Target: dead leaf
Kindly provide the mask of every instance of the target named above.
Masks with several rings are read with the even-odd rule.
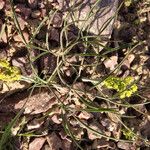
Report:
[[[56,0],[58,1],[59,9],[60,10],[67,8],[66,7],[66,1],[62,0]]]
[[[3,22],[0,18],[0,31],[2,28]]]
[[[46,75],[48,74],[52,74],[55,69],[57,64],[56,65],[56,60],[57,60],[55,56],[52,54],[48,53],[48,54],[43,55],[40,60],[40,68],[42,73]]]
[[[5,84],[7,83],[4,84],[3,82],[2,90],[1,88],[0,95],[9,95],[14,93],[25,89],[29,87],[30,85],[30,83],[24,82],[19,82],[18,81],[14,82]]]
[[[40,17],[41,16],[41,12],[38,10],[36,10],[32,12],[31,17],[35,19]]]
[[[105,129],[105,128],[98,123],[99,122],[93,121],[92,123],[88,125],[89,127],[96,131],[101,133],[103,131],[104,133]],[[101,137],[102,136],[98,135],[90,130],[88,130],[88,135],[89,139],[93,140],[98,138],[101,139]],[[104,134],[106,134],[105,132]]]
[[[129,69],[131,64],[135,58],[135,55],[134,54],[130,54],[127,59],[126,58],[122,65],[123,70]]]
[[[123,150],[131,150],[131,145],[128,143],[122,142],[118,142],[117,144],[118,148],[122,149]]]
[[[20,26],[21,30],[24,30],[26,24],[27,24],[25,20],[21,17],[19,17],[17,18]]]
[[[6,50],[2,49],[0,49],[0,59],[6,59],[7,58],[7,54]]]
[[[62,122],[58,116],[57,114],[55,115],[53,115],[51,119],[54,123],[59,124],[63,123]]]
[[[87,120],[93,117],[93,115],[92,114],[85,111],[83,111],[77,116],[81,119],[83,119]]]
[[[28,4],[30,8],[35,9],[37,7],[38,1],[39,0],[28,0]]]
[[[37,129],[41,127],[44,122],[43,120],[37,119],[36,118],[34,119],[30,122],[27,124],[27,129],[30,130]]]
[[[32,67],[31,65],[28,55],[29,54],[25,47],[21,47],[13,54],[11,62],[12,62],[12,65],[17,67],[21,70],[21,74],[24,76],[28,76],[29,77],[34,78],[36,73],[38,72],[37,65],[36,66],[37,62],[35,60],[32,64]],[[32,51],[30,51],[30,56],[33,58],[37,56],[39,54],[38,51],[34,50]],[[32,68],[33,66],[34,68],[34,72]]]
[[[121,120],[120,116],[116,115],[118,114],[110,113],[109,111],[108,116],[109,117],[111,122],[108,127],[108,130],[111,131],[116,139],[120,139],[121,133],[121,125],[120,120]]]
[[[5,125],[8,125],[10,122],[15,116],[15,114],[11,113],[0,113],[0,130],[1,130],[5,129],[3,128],[7,126]]]
[[[66,139],[67,139],[67,135],[65,131],[62,129],[61,130],[59,133],[59,134],[62,140],[63,138],[63,140]]]
[[[17,4],[15,7],[15,11],[20,14],[21,14],[22,17],[26,19],[28,19],[32,12],[30,8],[25,7],[25,5],[23,4]]]
[[[80,127],[75,125],[79,123],[76,123],[78,122],[74,123],[74,126],[71,126],[70,129],[73,134],[76,138],[81,139],[84,133],[82,128],[78,128]],[[72,122],[72,124],[73,124],[73,123]]]
[[[5,43],[7,43],[8,42],[6,33],[5,30],[1,36],[2,41]]]
[[[28,114],[38,114],[44,112],[45,112],[52,107],[52,105],[56,104],[57,103],[56,99],[53,95],[51,92],[51,95],[48,91],[44,91],[42,90],[38,92],[31,96],[28,100],[24,108],[25,108],[25,112],[23,113]],[[24,104],[24,103],[27,99],[26,97],[25,99],[21,99],[18,103],[15,104],[14,108],[17,109],[21,109],[21,108]]]
[[[4,0],[0,0],[0,10],[4,8],[5,5],[5,1]]]
[[[62,146],[63,150],[72,150],[72,145],[71,147],[72,142],[67,140],[68,139],[64,139],[63,141],[62,139]]]
[[[140,133],[144,138],[149,140],[150,138],[150,130],[149,125],[150,127],[150,121],[148,120],[147,122],[147,120],[142,124],[144,125],[141,125],[140,129]]]
[[[23,42],[23,40],[20,34],[17,34],[13,36],[14,40],[14,41],[19,42]],[[23,32],[23,35],[27,43],[28,41],[29,43],[29,34],[27,32]]]
[[[52,23],[53,27],[57,27],[58,28],[62,26],[62,16],[63,18],[62,13],[56,13],[53,18]]]
[[[60,38],[59,37],[59,33],[57,29],[53,28],[51,28],[50,31],[49,36],[49,40],[54,40],[58,42],[59,42]]]
[[[118,63],[118,56],[111,56],[111,57],[105,60],[104,63],[105,67],[108,69],[110,69],[110,71],[114,70],[114,69]]]
[[[41,149],[43,146],[46,140],[45,138],[41,137],[39,138],[35,138],[29,145],[29,150],[41,150]]]
[[[73,84],[73,88],[78,90],[85,91],[85,84],[82,82],[75,82],[77,83]]]
[[[92,149],[96,149],[105,148],[107,149],[109,146],[109,142],[105,140],[102,138],[103,139],[98,140],[100,139],[95,139],[92,145]]]
[[[57,136],[55,132],[53,132],[48,136],[47,137],[47,141],[50,147],[50,150],[60,150],[58,149],[62,148],[62,143],[61,139]]]
[[[41,11],[41,17],[45,17],[47,14],[46,15],[46,11],[47,13],[46,8],[42,8]]]

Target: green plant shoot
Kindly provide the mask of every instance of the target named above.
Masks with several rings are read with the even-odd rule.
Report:
[[[127,140],[134,140],[135,136],[134,131],[133,133],[133,129],[129,130],[128,130],[124,128],[123,127],[122,132],[123,134]]]
[[[0,80],[1,80],[5,82],[10,82],[18,80],[22,79],[21,78],[21,74],[19,68],[9,65],[11,64],[6,60],[0,60]]]
[[[109,77],[104,81],[104,85],[109,89],[113,89],[117,91],[119,95],[120,98],[122,99],[126,97],[130,97],[132,94],[136,92],[138,88],[136,84],[133,84],[133,80],[134,81],[132,77],[127,77],[123,79],[118,77],[111,77],[113,76]]]

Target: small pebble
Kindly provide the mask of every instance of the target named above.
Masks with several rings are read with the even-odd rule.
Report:
[[[39,10],[36,10],[32,12],[31,16],[32,18],[36,19],[40,17],[41,13]]]
[[[35,9],[37,7],[38,1],[39,0],[28,0],[28,4],[30,8]]]
[[[120,148],[122,150],[129,150],[130,148],[130,144],[128,143],[122,142],[118,142],[117,144],[118,148]]]

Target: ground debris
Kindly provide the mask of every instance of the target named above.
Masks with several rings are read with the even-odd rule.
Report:
[[[139,148],[146,149],[150,136],[149,129],[149,115],[150,111],[149,104],[142,104],[149,101],[150,95],[149,85],[150,77],[150,30],[149,26],[150,22],[149,4],[146,0],[134,1],[130,1],[130,5],[122,5],[118,11],[116,19],[116,11],[118,7],[118,0],[102,0],[98,1],[94,0],[74,0],[17,0],[13,1],[15,16],[10,5],[9,1],[0,0],[0,31],[0,59],[7,59],[11,65],[19,68],[22,76],[27,81],[18,81],[11,83],[6,83],[0,80],[0,126],[2,134],[7,125],[23,107],[24,112],[21,117],[17,120],[12,128],[12,138],[18,141],[20,149],[39,150],[72,150],[77,149],[77,143],[86,150],[105,150],[109,149],[116,150],[121,149],[134,150]],[[116,90],[110,90],[103,86],[103,80],[111,75],[121,79],[130,76],[134,78],[134,82],[138,87],[138,91],[131,96],[120,100]],[[123,140],[131,140],[135,140],[131,143],[123,142]],[[98,5],[93,7],[96,1]],[[137,136],[133,136],[132,130]],[[11,144],[14,141],[9,140]],[[0,74],[2,69],[0,67]],[[6,142],[6,148],[8,143]],[[132,131],[127,130],[128,128]]]
[[[39,138],[35,138],[29,145],[29,150],[41,150],[41,149],[43,146],[46,140],[45,138],[41,137]]]

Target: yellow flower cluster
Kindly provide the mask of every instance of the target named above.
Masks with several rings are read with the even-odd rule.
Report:
[[[126,7],[128,7],[132,4],[132,0],[125,0],[124,3]]]
[[[8,61],[6,60],[0,60],[0,80],[4,81],[5,82],[10,82],[14,81],[19,80],[21,79],[21,75],[20,71],[17,67],[11,66],[10,65]]]
[[[127,77],[123,79],[122,79],[118,77],[112,77],[112,76],[108,78],[104,81],[104,85],[109,89],[113,89],[117,91],[121,99],[126,98],[124,97],[129,97],[134,93],[138,90],[136,89],[138,89],[136,84],[133,84],[133,80],[134,81],[132,77]]]

